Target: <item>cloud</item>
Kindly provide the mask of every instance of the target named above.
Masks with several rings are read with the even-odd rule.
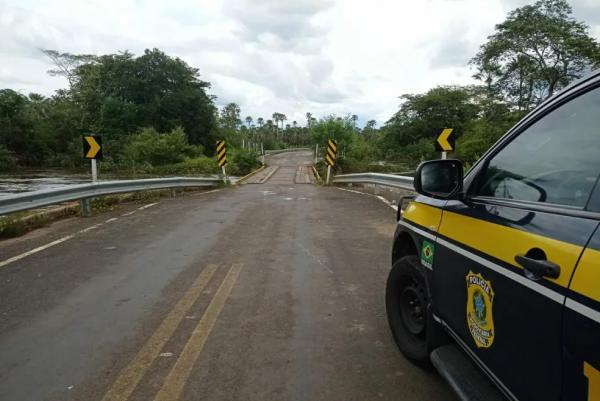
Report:
[[[266,0],[253,1],[249,0],[227,0],[223,7],[225,14],[233,18],[239,26],[235,32],[243,40],[256,43],[278,52],[295,51],[299,50],[303,52],[318,51],[318,44],[327,33],[328,27],[323,24],[319,24],[316,18],[318,14],[327,10],[333,6],[333,2],[329,0],[298,0],[294,1]]]
[[[462,66],[466,66],[473,55],[473,46],[465,39],[459,36],[452,35],[448,35],[440,44],[436,45],[431,58],[431,68],[437,68]]]
[[[232,101],[239,103],[244,116],[270,118],[274,111],[285,113],[290,121],[305,122],[305,112],[311,112],[314,116],[358,114],[360,124],[375,118],[381,126],[397,109],[400,94],[422,92],[437,85],[474,83],[467,63],[510,10],[529,2],[525,0],[432,0],[412,1],[380,0],[376,3],[357,0],[179,0],[175,3],[156,0],[2,0],[0,4],[0,52],[2,59],[0,70],[0,88],[7,87],[26,93],[37,92],[49,95],[67,84],[63,78],[47,76],[46,71],[51,68],[50,62],[38,49],[45,48],[74,53],[104,54],[127,50],[139,55],[146,48],[158,48],[199,69],[202,79],[210,82],[219,107]],[[593,35],[600,36],[600,11],[595,7],[597,0],[573,0],[574,17],[591,25]]]

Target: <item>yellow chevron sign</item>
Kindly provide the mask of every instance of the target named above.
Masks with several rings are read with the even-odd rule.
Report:
[[[453,151],[455,148],[455,141],[453,133],[453,128],[445,128],[438,137],[435,144],[438,151]]]
[[[328,142],[327,150],[325,156],[325,161],[327,165],[332,166],[335,164],[337,152],[337,143],[334,139],[329,139]]]
[[[220,139],[217,143],[216,152],[217,150],[217,161],[220,167],[226,166],[227,162],[227,158],[226,153],[227,153],[225,141]]]
[[[90,135],[85,135],[83,138],[83,154],[84,158],[89,159],[102,159],[102,141],[100,136]]]

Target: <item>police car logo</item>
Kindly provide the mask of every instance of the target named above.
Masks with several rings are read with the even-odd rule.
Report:
[[[474,340],[478,348],[488,348],[493,344],[495,332],[492,311],[493,307],[494,293],[490,281],[486,281],[481,274],[470,271],[466,277],[467,291],[467,301],[466,314],[469,331]]]

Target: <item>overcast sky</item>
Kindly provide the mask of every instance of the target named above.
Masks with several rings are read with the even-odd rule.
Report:
[[[242,107],[242,119],[247,115],[269,119],[274,111],[285,113],[289,122],[296,120],[304,126],[306,111],[319,117],[329,114],[358,114],[361,125],[371,118],[382,124],[398,109],[400,94],[421,92],[440,84],[472,84],[472,72],[467,63],[494,28],[495,24],[503,21],[509,11],[528,2],[517,0],[403,0],[378,1],[324,0],[118,0],[114,1],[58,0],[52,1],[0,0],[0,88],[11,88],[26,94],[34,92],[50,95],[58,88],[66,88],[66,80],[45,74],[52,65],[38,49],[54,49],[62,52],[104,54],[126,49],[138,55],[146,48],[158,48],[200,69],[202,79],[211,82],[218,106],[235,101]],[[600,38],[600,0],[573,0],[574,15],[592,26],[592,36]]]

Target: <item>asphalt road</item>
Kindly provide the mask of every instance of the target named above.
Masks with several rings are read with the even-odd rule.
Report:
[[[0,242],[0,400],[345,400],[455,400],[448,387],[436,374],[425,372],[406,361],[393,345],[386,322],[383,298],[390,257],[391,238],[395,225],[395,213],[389,206],[373,197],[311,184],[310,152],[274,155],[268,163],[279,168],[265,181],[214,191],[196,193],[143,205],[130,205],[86,219],[72,217],[18,239]]]

